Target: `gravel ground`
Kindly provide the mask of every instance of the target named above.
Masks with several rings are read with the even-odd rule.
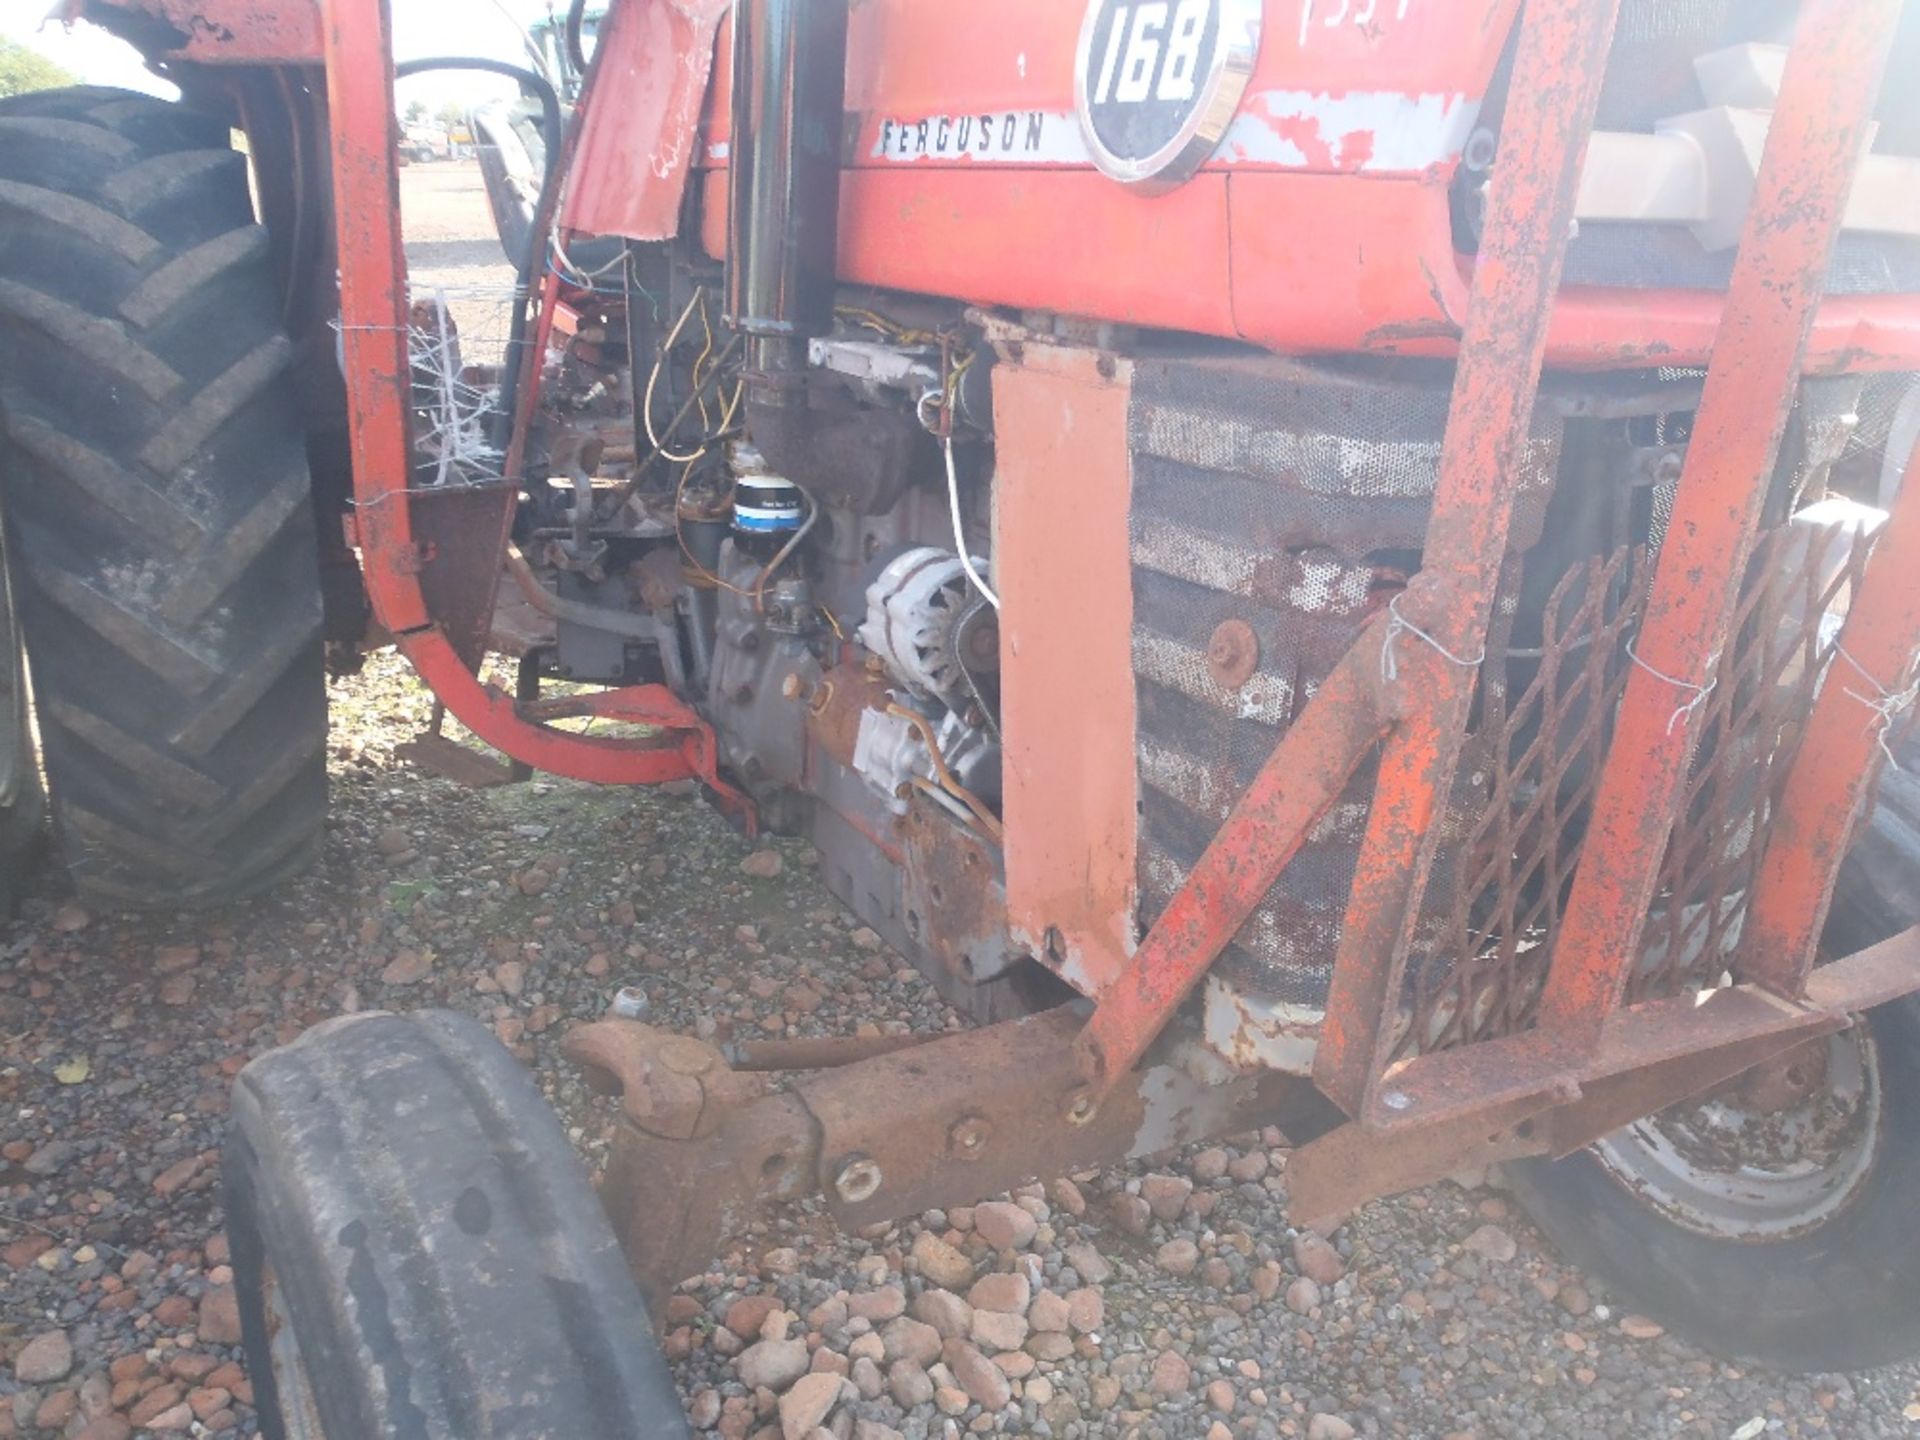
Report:
[[[0,1436],[123,1438],[134,1432],[252,1434],[223,1236],[216,1163],[231,1079],[249,1057],[342,1010],[447,1006],[481,1017],[531,1066],[591,1165],[604,1153],[610,1118],[558,1058],[567,1023],[599,1015],[619,986],[644,988],[658,1023],[724,1039],[939,1030],[960,1020],[825,892],[801,843],[751,849],[691,795],[594,789],[556,781],[475,793],[405,768],[392,751],[425,723],[430,702],[401,663],[388,654],[334,688],[334,815],[320,866],[270,900],[214,914],[132,921],[86,912],[49,868],[0,945]],[[1071,1437],[1655,1437],[1909,1437],[1920,1433],[1920,1370],[1788,1380],[1715,1361],[1638,1317],[1561,1264],[1498,1192],[1447,1185],[1366,1209],[1329,1240],[1290,1232],[1282,1216],[1287,1153],[1267,1134],[1137,1167],[1059,1177],[1003,1200],[853,1236],[838,1232],[818,1207],[798,1207],[672,1297],[665,1340],[695,1423],[727,1437],[958,1437],[962,1432]]]

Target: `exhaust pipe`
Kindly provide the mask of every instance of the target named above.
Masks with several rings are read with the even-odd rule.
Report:
[[[727,319],[746,339],[745,429],[773,472],[794,481],[816,500],[875,515],[890,510],[904,490],[913,466],[932,458],[932,442],[911,415],[851,405],[837,394],[810,394],[808,341],[831,331],[837,286],[837,250],[849,0],[736,0],[734,26]]]
[[[829,332],[833,322],[849,0],[741,0],[735,5],[730,176],[728,319],[746,338],[749,389],[791,396],[807,366],[807,340]]]

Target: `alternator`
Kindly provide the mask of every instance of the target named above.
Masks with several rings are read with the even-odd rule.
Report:
[[[968,579],[958,556],[933,547],[919,547],[903,553],[887,565],[867,590],[868,616],[858,635],[862,643],[883,661],[892,676],[915,693],[951,703],[951,697],[967,695],[969,687],[957,654],[955,631],[968,606]]]

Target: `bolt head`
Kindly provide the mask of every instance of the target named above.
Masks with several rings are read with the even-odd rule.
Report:
[[[967,1116],[956,1122],[949,1130],[949,1148],[960,1159],[973,1159],[982,1153],[991,1135],[991,1126],[985,1119],[977,1116]]]
[[[855,1155],[843,1161],[836,1172],[834,1182],[835,1192],[844,1203],[859,1204],[872,1198],[879,1190],[883,1181],[882,1171],[876,1162],[863,1155]]]

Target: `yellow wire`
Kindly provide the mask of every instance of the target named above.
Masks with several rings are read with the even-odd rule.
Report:
[[[901,343],[912,344],[924,344],[936,342],[939,337],[932,332],[904,327],[873,310],[856,307],[836,307],[835,314],[843,318],[853,320]]]
[[[710,430],[710,419],[704,398],[700,368],[713,352],[713,333],[707,317],[704,286],[698,290],[670,331],[653,366],[643,398],[642,417],[648,438],[662,458],[671,463],[690,463],[707,454],[711,441],[706,440],[691,454],[682,454],[669,450],[656,431],[653,418],[653,398],[660,374],[681,332],[698,307],[706,336],[706,346],[694,363],[693,377],[704,430]]]

